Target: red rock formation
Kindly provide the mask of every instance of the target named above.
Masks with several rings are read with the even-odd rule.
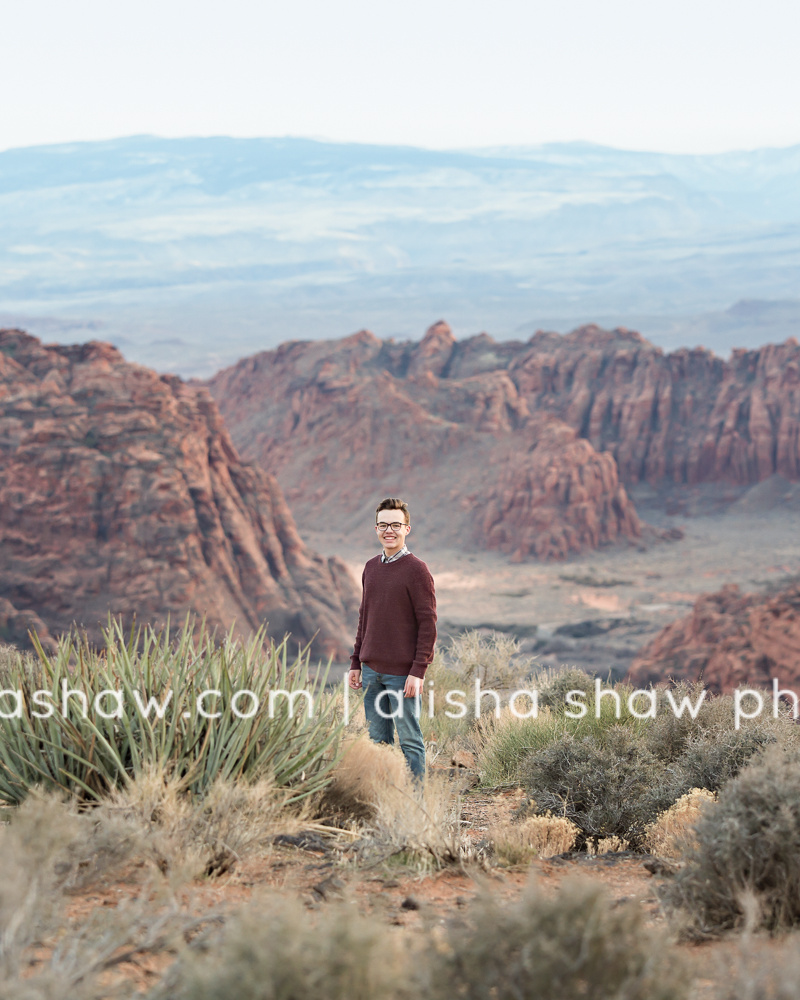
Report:
[[[641,650],[631,667],[629,679],[637,685],[655,683],[669,679],[701,681],[711,690],[730,691],[738,687],[751,686],[772,687],[772,678],[777,678],[782,688],[787,687],[800,693],[800,585],[795,585],[771,596],[741,594],[736,586],[730,585],[718,592],[700,597],[688,616],[670,624]]]
[[[399,494],[424,507],[427,525],[439,544],[472,545],[501,549],[520,559],[530,555],[555,558],[639,534],[639,523],[609,455],[600,455],[562,422],[533,413],[504,365],[498,366],[490,338],[474,338],[464,350],[445,323],[438,322],[418,345],[381,342],[366,330],[338,342],[289,343],[247,359],[220,373],[208,384],[244,454],[278,477],[300,525],[313,525],[325,505],[338,509],[337,519],[346,526],[371,517],[376,498]]]
[[[31,645],[30,634],[35,632],[46,651],[51,652],[55,650],[56,644],[49,632],[47,626],[35,612],[30,610],[18,611],[6,598],[0,598],[0,643],[25,648]]]
[[[357,591],[343,563],[312,554],[304,545],[274,478],[240,460],[208,391],[129,363],[110,345],[47,346],[19,331],[0,331],[0,595],[20,614],[36,613],[54,635],[78,621],[95,637],[110,612],[159,624],[169,618],[178,625],[189,611],[206,617],[209,625],[246,633],[268,620],[270,633],[281,638],[286,631],[304,644],[317,633],[313,653],[344,659],[353,644],[350,629],[358,603]]]
[[[634,332],[623,330],[608,332],[589,326],[565,336],[538,333],[508,366],[509,374],[531,409],[545,409],[574,427],[599,450],[610,450],[615,456],[623,482],[630,484],[638,481],[690,483],[721,481],[743,484],[756,483],[777,472],[789,479],[800,479],[800,347],[795,339],[751,351],[735,351],[727,363],[704,349],[681,350],[665,355]]]
[[[345,512],[363,511],[365,494],[413,491],[429,507],[444,495],[475,515],[468,526],[479,545],[497,545],[521,558],[525,552],[559,554],[638,534],[635,514],[615,475],[625,484],[723,482],[747,486],[777,473],[791,480],[800,479],[800,348],[794,339],[755,351],[736,351],[728,362],[701,348],[665,354],[634,332],[586,326],[566,336],[539,332],[527,342],[497,343],[485,334],[457,342],[441,320],[417,343],[382,342],[366,331],[337,342],[291,343],[249,358],[218,374],[208,383],[242,452],[278,476],[301,526],[330,495]],[[578,466],[593,484],[582,514],[563,498],[576,491],[542,489],[545,452],[534,445],[543,414],[562,421],[593,447],[589,452],[566,449],[557,456],[563,481],[575,482]],[[499,452],[506,456],[503,469],[493,463],[494,482],[487,482],[481,468]],[[462,543],[465,525],[457,518],[451,541]],[[545,522],[533,513],[547,495]],[[478,483],[487,504],[463,499],[476,494]],[[557,534],[549,543],[540,539],[549,531]],[[617,461],[613,473],[605,453]],[[439,527],[445,540],[450,524]]]

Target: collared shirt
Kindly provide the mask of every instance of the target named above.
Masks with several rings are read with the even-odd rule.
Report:
[[[400,550],[392,556],[387,559],[385,552],[382,551],[381,556],[381,563],[391,563],[410,553],[405,543]]]

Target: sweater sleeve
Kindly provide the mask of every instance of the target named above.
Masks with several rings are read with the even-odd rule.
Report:
[[[360,652],[363,639],[365,612],[365,598],[366,594],[365,581],[366,568],[362,573],[362,594],[359,613],[357,632],[354,644],[354,651],[351,657],[351,661],[350,670],[361,670]]]
[[[432,660],[437,633],[436,628],[437,614],[434,581],[426,565],[422,562],[421,569],[410,592],[418,629],[416,650],[410,675],[421,678],[425,676],[426,669]]]

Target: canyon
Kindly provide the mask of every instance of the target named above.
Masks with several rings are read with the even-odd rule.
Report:
[[[300,525],[307,528],[326,497],[335,497],[345,524],[365,515],[364,494],[411,495],[429,511],[447,506],[447,518],[433,516],[431,526],[444,544],[457,540],[479,549],[498,548],[516,559],[560,557],[619,541],[636,542],[643,529],[627,491],[642,482],[657,490],[713,483],[743,488],[778,474],[791,481],[800,478],[800,347],[795,339],[753,351],[735,351],[728,362],[701,348],[665,354],[634,331],[586,326],[564,336],[539,331],[526,342],[496,342],[486,334],[458,341],[442,320],[430,327],[421,342],[381,341],[366,330],[338,341],[291,342],[252,356],[220,372],[207,383],[242,454],[278,477]]]

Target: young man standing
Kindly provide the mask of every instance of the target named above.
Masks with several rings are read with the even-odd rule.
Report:
[[[433,579],[425,563],[409,552],[405,540],[411,529],[408,504],[397,498],[387,498],[378,505],[376,512],[376,532],[383,551],[367,562],[362,575],[362,595],[357,632],[348,680],[351,688],[365,690],[365,710],[370,737],[374,742],[392,744],[395,725],[401,748],[414,776],[421,778],[425,771],[425,748],[419,722],[420,702],[425,672],[432,659],[436,635],[436,605]]]

